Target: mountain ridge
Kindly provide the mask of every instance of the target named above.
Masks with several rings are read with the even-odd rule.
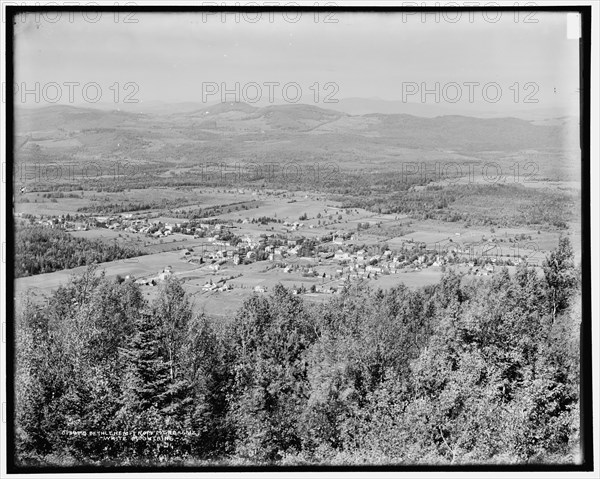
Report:
[[[108,110],[59,105],[46,106],[35,109],[18,108],[14,113],[17,136],[41,132],[47,147],[72,149],[94,147],[96,154],[101,154],[105,142],[107,150],[113,143],[121,148],[129,144],[130,149],[137,148],[136,154],[142,154],[152,144],[152,152],[166,150],[173,144],[179,151],[186,145],[186,152],[210,147],[214,155],[238,155],[249,150],[235,143],[255,143],[254,148],[265,154],[275,155],[284,148],[289,155],[293,150],[299,155],[309,150],[314,153],[336,150],[342,152],[348,149],[357,155],[367,158],[371,155],[388,155],[397,148],[441,149],[451,151],[509,151],[548,148],[560,149],[568,145],[578,145],[578,131],[576,119],[569,117],[542,122],[511,117],[497,118],[480,118],[454,114],[429,118],[406,114],[380,114],[352,115],[314,105],[301,104],[258,107],[239,102],[232,102],[190,112],[159,114],[126,112],[118,109]]]

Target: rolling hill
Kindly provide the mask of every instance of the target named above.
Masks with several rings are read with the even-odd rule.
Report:
[[[523,150],[559,151],[576,149],[578,145],[577,122],[570,118],[541,121],[529,121],[516,118],[479,118],[451,115],[428,118],[404,114],[380,114],[353,115],[312,105],[274,105],[263,107],[231,102],[175,113],[136,113],[69,106],[56,106],[16,110],[15,126],[18,144],[28,137],[27,146],[19,150],[17,159],[48,158],[66,157],[123,158],[154,163],[157,167],[166,162],[188,166],[201,162],[272,161],[336,161],[342,167],[354,168],[382,166],[393,168],[395,162],[447,158],[457,155],[465,158],[482,157],[491,152],[513,153]]]

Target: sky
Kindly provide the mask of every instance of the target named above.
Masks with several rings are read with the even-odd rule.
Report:
[[[448,111],[492,111],[504,116],[523,109],[552,109],[569,113],[578,103],[578,41],[567,36],[567,13],[537,12],[533,15],[503,11],[499,18],[485,17],[482,12],[426,16],[397,13],[323,13],[302,12],[249,14],[244,16],[198,13],[138,13],[128,18],[122,11],[118,17],[108,12],[85,19],[81,12],[43,17],[30,14],[15,19],[15,81],[18,88],[16,101],[29,106],[57,103],[91,106],[109,104],[124,108],[132,100],[138,100],[138,107],[155,103],[245,101],[262,105],[270,101],[307,103],[327,107],[327,102],[354,97],[436,105]]]

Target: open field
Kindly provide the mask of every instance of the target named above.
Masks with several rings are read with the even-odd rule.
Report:
[[[131,258],[122,260],[99,264],[99,269],[105,271],[108,276],[113,276],[120,275],[124,277],[128,275],[137,278],[141,278],[158,274],[165,266],[172,265],[175,270],[180,271],[187,271],[197,268],[197,265],[193,265],[182,259],[182,254],[178,252],[165,252]],[[24,291],[31,288],[39,289],[45,292],[55,290],[60,284],[64,284],[71,276],[80,274],[88,267],[83,266],[72,269],[15,279],[15,289]]]
[[[44,198],[44,193],[35,191],[19,193],[16,199],[15,213],[34,214],[72,214],[77,213],[78,209],[86,207],[96,207],[100,208],[104,205],[115,204],[153,204],[154,206],[148,209],[132,211],[135,215],[149,213],[167,205],[169,209],[174,209],[176,204],[178,209],[187,210],[200,207],[207,207],[255,200],[251,192],[241,193],[237,190],[219,190],[218,194],[214,188],[175,188],[151,187],[140,189],[128,189],[119,192],[75,191],[64,192],[65,196],[74,195],[78,198]]]
[[[327,196],[306,192],[290,192],[285,195],[240,193],[204,188],[196,207],[227,204],[247,200],[260,202],[260,207],[226,213],[212,217],[218,221],[233,221],[232,231],[236,236],[256,238],[265,234],[280,234],[287,238],[302,237],[317,239],[333,233],[352,234],[352,239],[337,244],[323,243],[334,250],[352,245],[378,249],[384,245],[396,251],[424,243],[427,249],[442,252],[451,247],[506,259],[526,255],[530,264],[540,265],[547,254],[556,247],[560,232],[555,230],[520,227],[507,228],[474,226],[467,227],[461,222],[450,223],[438,220],[417,220],[402,214],[377,214],[362,208],[341,208],[341,203],[330,200]],[[216,245],[205,239],[177,233],[161,239],[141,234],[103,228],[93,228],[88,231],[72,231],[74,237],[100,240],[127,246],[139,246],[149,255],[101,264],[100,268],[109,276],[144,278],[156,276],[167,266],[171,266],[176,277],[180,278],[193,301],[195,310],[219,317],[229,317],[258,286],[269,292],[277,282],[289,287],[310,289],[313,284],[322,288],[339,287],[340,279],[333,279],[339,267],[335,262],[315,263],[305,259],[288,258],[289,264],[312,265],[318,277],[304,277],[298,273],[286,273],[280,268],[271,268],[272,262],[266,261],[234,266],[230,259],[217,273],[208,266],[190,263],[181,250],[217,251],[226,247]],[[83,203],[91,204],[90,196],[107,196],[112,202],[124,197],[145,200],[160,198],[191,200],[200,190],[170,192],[158,188],[147,191],[137,191],[114,194],[95,193],[86,195],[86,199],[58,198],[54,203],[45,198],[43,203],[17,203],[16,211],[30,211],[40,214],[75,213]],[[442,276],[441,268],[431,267],[416,271],[412,270],[373,277],[369,281],[373,286],[386,289],[401,283],[414,288],[436,283]],[[29,290],[40,299],[85,269],[79,268],[17,279],[16,288],[19,293]],[[185,214],[173,215],[170,210],[155,209],[149,211],[151,222],[175,223],[188,221]],[[572,221],[567,232],[574,246],[576,261],[580,258],[580,225]],[[226,277],[233,290],[220,292],[202,290],[208,281],[216,282]],[[250,222],[264,216],[282,221],[265,225]],[[145,297],[155,296],[158,287],[142,286]],[[329,295],[324,293],[308,294],[307,299],[320,301]],[[303,223],[298,230],[283,224]],[[359,230],[358,225],[368,225],[367,229]],[[38,193],[27,193],[30,198]],[[321,278],[324,272],[328,279]]]
[[[199,223],[213,221],[233,224],[229,231],[243,241],[272,235],[284,242],[301,238],[314,239],[328,251],[366,249],[368,258],[385,250],[418,252],[421,245],[442,255],[447,249],[474,250],[478,256],[506,259],[526,256],[537,265],[557,245],[560,234],[569,235],[579,261],[581,230],[577,215],[566,218],[567,230],[546,212],[556,211],[568,199],[577,200],[579,168],[568,134],[572,125],[569,119],[537,126],[517,119],[485,120],[463,117],[418,118],[405,115],[348,115],[306,106],[263,109],[234,104],[214,110],[168,115],[86,112],[84,119],[68,109],[58,109],[63,128],[56,130],[56,112],[23,113],[28,142],[18,155],[22,165],[53,164],[62,155],[73,176],[55,181],[39,172],[17,178],[16,185],[27,189],[15,195],[15,213],[51,217],[77,214],[85,207],[88,217],[130,213],[151,223],[183,223],[197,214]],[[75,237],[139,247],[148,255],[99,265],[110,276],[154,277],[168,264],[194,300],[195,308],[217,316],[230,315],[257,286],[269,290],[278,282],[290,287],[339,286],[337,277],[339,266],[334,261],[313,265],[319,277],[303,277],[299,272],[287,273],[265,261],[235,266],[230,259],[216,273],[207,266],[188,262],[183,250],[198,248],[204,252],[230,248],[204,239],[178,233],[158,238],[139,233],[93,227],[88,231],[69,232]],[[438,282],[442,269],[431,265],[369,279],[374,287],[388,288],[401,283],[414,288]],[[17,291],[31,290],[44,296],[84,268],[18,279]],[[203,291],[206,282],[230,277],[231,292]],[[484,175],[488,163],[502,170],[501,188]],[[242,164],[253,164],[265,174],[264,165],[273,164],[273,175],[255,175]],[[95,179],[83,174],[88,163],[103,166]],[[456,165],[474,164],[471,176],[464,167],[456,177]],[[142,285],[145,296],[152,297],[158,288]],[[287,256],[287,264],[302,264],[305,260]],[[320,300],[328,294],[306,294],[307,299]],[[275,219],[264,226],[257,221],[264,217]]]
[[[87,231],[73,231],[69,233],[73,236],[79,238],[94,239],[98,239],[110,244],[115,243],[125,246],[135,246],[149,253],[153,253],[177,250],[199,244],[191,235],[174,234],[167,238],[161,239],[150,237],[140,233],[128,232],[103,228],[91,229]]]
[[[139,279],[155,277],[167,266],[171,266],[174,276],[182,281],[185,290],[189,293],[196,311],[204,311],[208,314],[221,317],[231,316],[246,298],[254,294],[254,288],[258,286],[269,292],[278,282],[287,287],[305,287],[308,291],[313,284],[320,287],[339,287],[344,280],[324,279],[320,276],[324,273],[333,274],[340,267],[334,262],[313,266],[319,275],[315,277],[305,277],[284,272],[282,268],[272,268],[273,263],[265,261],[243,266],[227,262],[217,271],[212,270],[208,264],[199,265],[190,263],[181,252],[171,251],[105,263],[98,264],[99,271],[104,271],[107,277],[128,277]],[[72,276],[84,273],[86,266],[72,269],[16,279],[15,288],[18,294],[31,293],[36,300],[41,301],[60,286],[68,282]],[[388,288],[401,283],[413,288],[436,283],[442,275],[439,269],[382,276],[369,281],[375,287]],[[215,283],[222,279],[228,279],[227,283],[233,286],[232,290],[223,292],[213,291],[203,291],[203,286],[210,281]],[[150,299],[154,297],[159,289],[155,286],[142,286],[143,295]],[[307,295],[307,299],[320,300],[330,295],[323,293]],[[316,265],[313,259],[299,259],[297,264]]]

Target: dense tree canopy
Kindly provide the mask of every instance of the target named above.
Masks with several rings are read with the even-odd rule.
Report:
[[[77,238],[62,230],[38,226],[33,226],[18,229],[15,238],[15,278],[74,268],[80,266],[129,258],[145,254],[136,247],[125,247],[115,243],[109,244],[100,240],[90,240],[83,238]]]
[[[153,464],[162,463],[205,464],[211,462],[299,464],[308,463],[407,463],[576,462],[579,443],[579,348],[580,302],[578,278],[568,240],[562,238],[558,248],[538,270],[521,265],[513,274],[504,269],[487,280],[466,278],[449,271],[437,285],[414,291],[401,285],[383,292],[355,282],[325,304],[308,303],[279,284],[269,295],[255,295],[248,299],[228,324],[217,323],[202,315],[195,315],[179,281],[167,279],[157,299],[148,304],[133,281],[116,282],[91,269],[55,293],[46,308],[28,302],[17,312],[16,433],[18,459],[21,464]]]

